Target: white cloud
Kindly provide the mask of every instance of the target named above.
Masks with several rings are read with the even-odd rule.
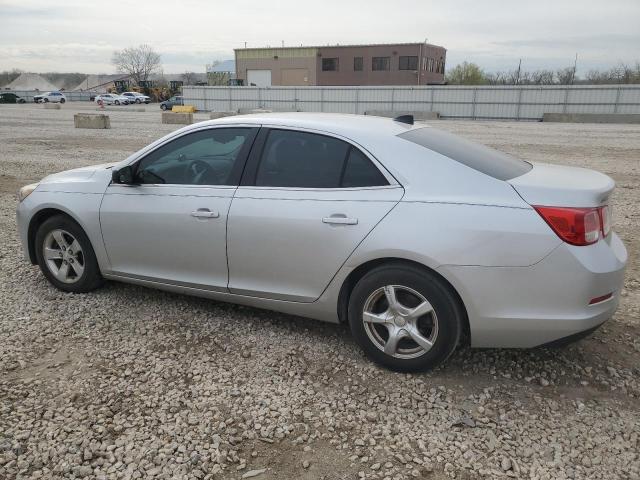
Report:
[[[147,42],[163,55],[165,72],[203,71],[205,64],[217,59],[233,58],[233,48],[248,46],[318,44],[389,42],[427,40],[448,48],[448,65],[464,60],[476,61],[488,70],[512,68],[521,57],[524,65],[553,68],[570,64],[579,53],[579,68],[607,67],[620,61],[633,62],[640,58],[637,47],[640,43],[640,1],[636,0],[579,0],[522,2],[511,0],[406,0],[402,2],[383,0],[328,0],[320,2],[245,0],[241,2],[190,0],[123,1],[95,2],[83,0],[0,0],[0,17],[3,27],[0,31],[0,69],[18,68],[34,71],[82,71],[96,73],[113,71],[109,61],[114,50]]]

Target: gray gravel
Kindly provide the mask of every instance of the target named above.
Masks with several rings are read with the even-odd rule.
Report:
[[[561,350],[460,350],[445,366],[429,374],[413,375],[390,373],[365,360],[345,328],[279,314],[114,283],[87,295],[62,294],[47,284],[37,268],[23,261],[15,231],[15,188],[49,173],[81,165],[119,160],[175,127],[159,124],[160,114],[151,105],[146,113],[110,112],[112,130],[74,130],[71,115],[83,106],[68,104],[58,111],[31,106],[0,106],[0,478],[183,479],[257,478],[348,479],[476,478],[585,479],[640,478],[640,362],[640,279],[637,265],[640,225],[640,126],[470,122],[439,122],[439,126],[529,159],[596,167],[617,179],[616,228],[629,248],[631,258],[621,307],[615,317],[591,337]]]

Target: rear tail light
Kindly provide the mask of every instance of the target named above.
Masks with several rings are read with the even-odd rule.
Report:
[[[611,227],[611,209],[607,206],[592,208],[578,208],[562,207],[534,206],[535,209],[561,239],[566,242],[573,245],[582,246],[589,245],[597,242],[602,234],[603,238],[607,236]]]

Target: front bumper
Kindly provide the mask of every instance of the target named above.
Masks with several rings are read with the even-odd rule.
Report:
[[[537,264],[527,267],[444,266],[438,269],[455,287],[463,299],[469,318],[472,347],[492,347],[523,348],[539,346],[595,328],[610,318],[617,308],[627,260],[626,249],[617,235],[613,233],[607,238],[587,247],[577,247],[563,243]],[[590,306],[590,300],[613,292],[613,297]]]

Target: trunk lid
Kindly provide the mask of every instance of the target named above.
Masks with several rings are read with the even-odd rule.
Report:
[[[533,167],[530,171],[518,177],[508,180],[512,186],[525,201],[531,205],[536,205],[566,207],[595,207],[605,205],[615,186],[614,182],[609,176],[593,170],[582,168],[531,162]]]

